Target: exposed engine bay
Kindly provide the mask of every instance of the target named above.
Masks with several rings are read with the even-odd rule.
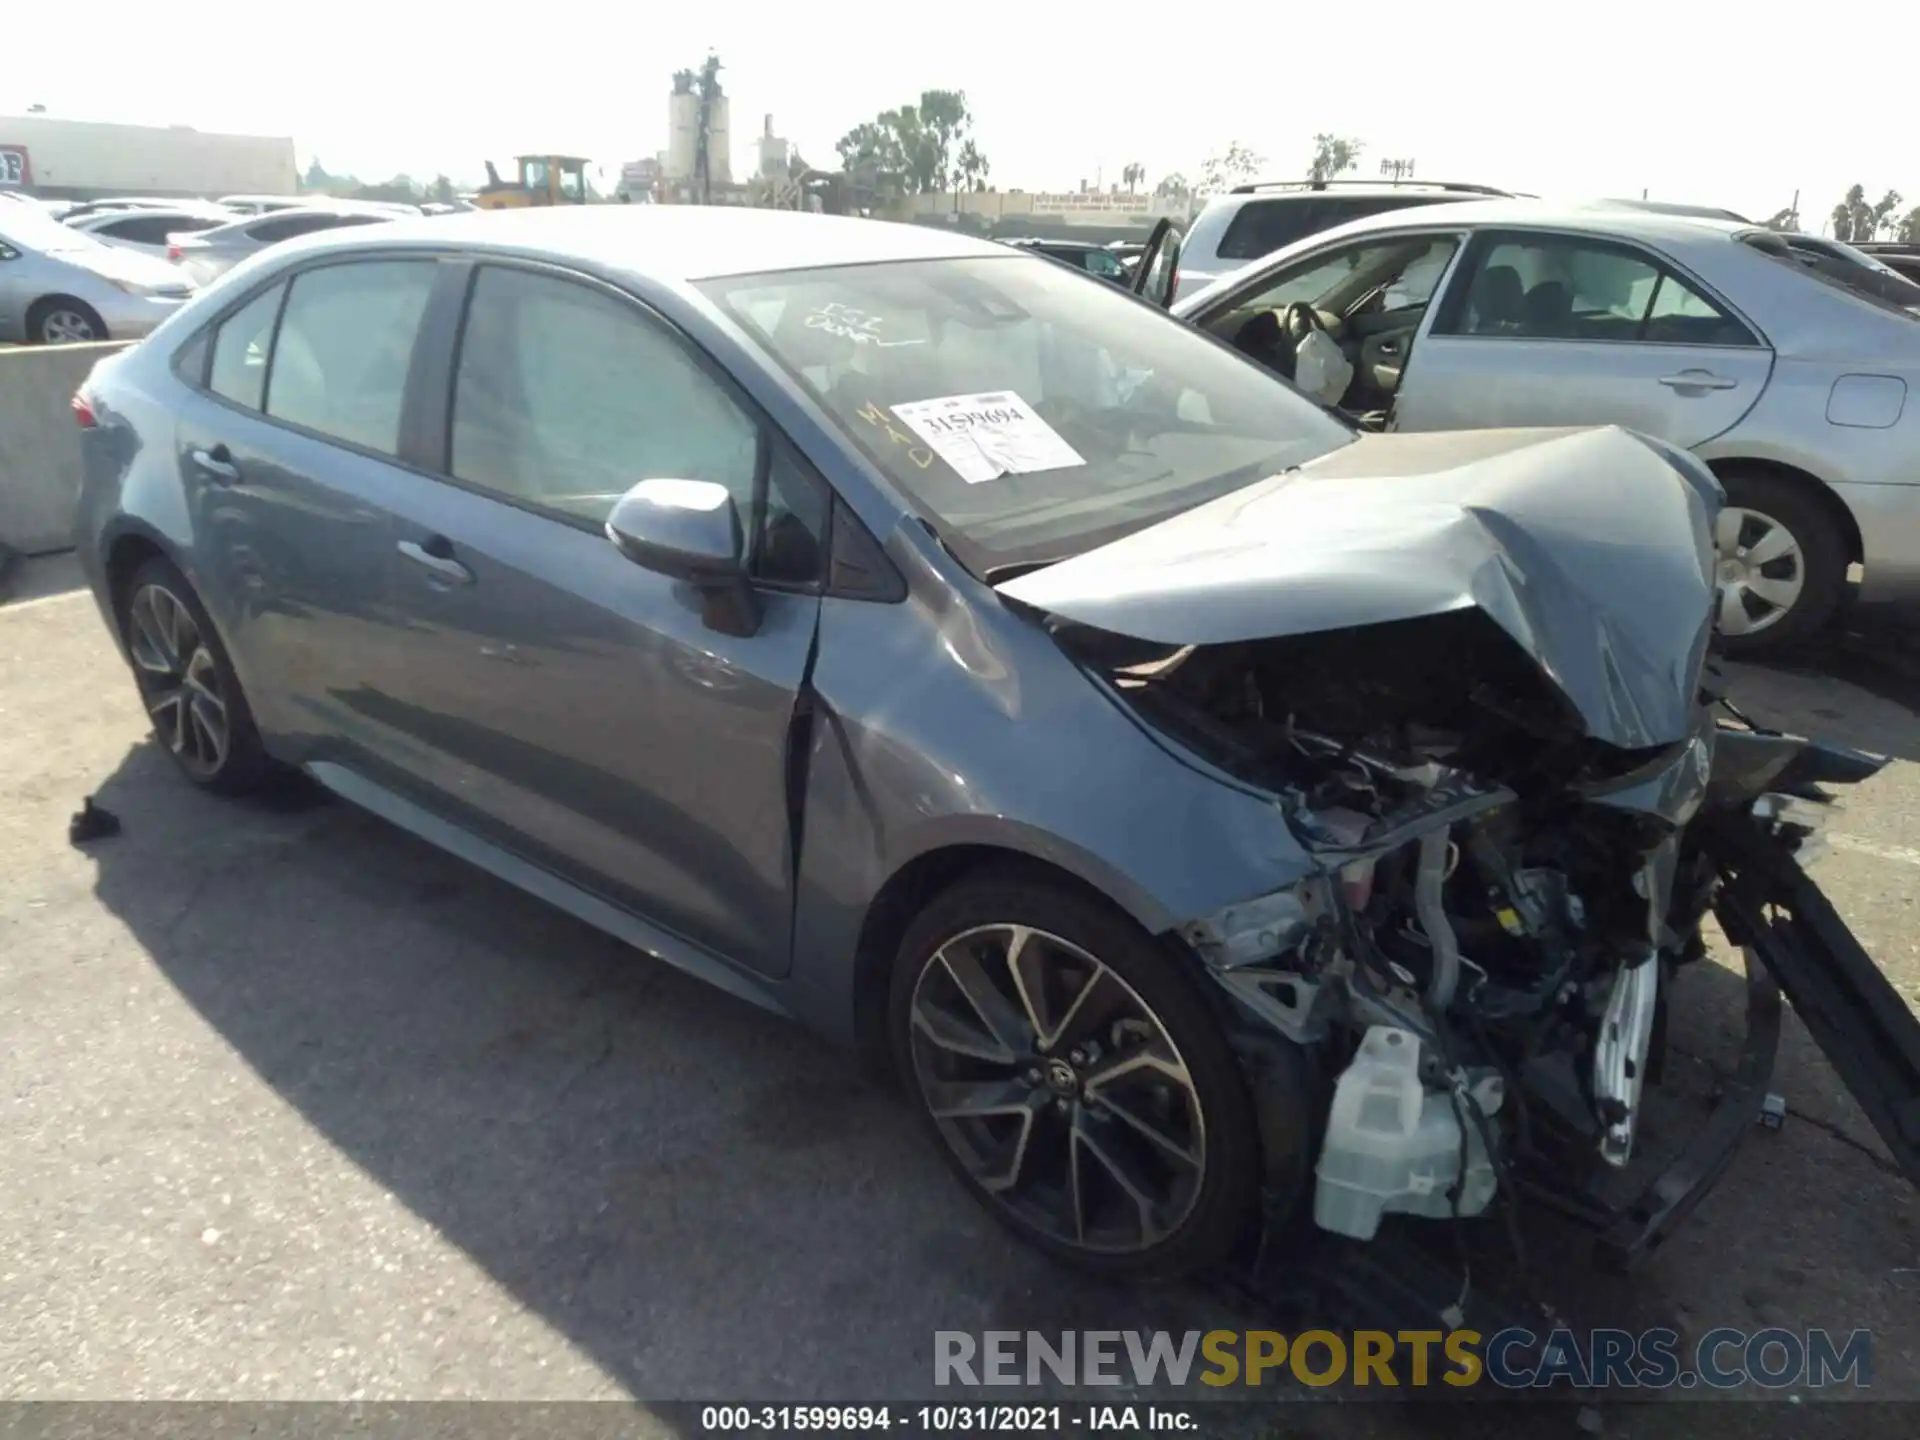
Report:
[[[1090,631],[1059,632],[1146,721],[1237,779],[1275,794],[1300,842],[1323,862],[1312,880],[1187,926],[1185,935],[1248,1020],[1306,1049],[1326,1092],[1311,1189],[1313,1221],[1323,1230],[1370,1241],[1391,1212],[1442,1219],[1479,1215],[1523,1181],[1583,1189],[1588,1173],[1631,1163],[1646,1089],[1658,1071],[1666,992],[1677,969],[1704,957],[1701,924],[1720,896],[1724,866],[1689,829],[1711,794],[1715,741],[1754,733],[1717,725],[1703,693],[1694,732],[1674,744],[1630,750],[1598,742],[1527,654],[1480,610],[1463,610],[1363,628],[1210,646],[1157,646]],[[1786,855],[1806,844],[1819,824],[1813,800],[1770,795],[1761,808]]]
[[[1450,1219],[1514,1206],[1521,1190],[1593,1225],[1610,1264],[1629,1265],[1658,1245],[1716,1180],[1761,1112],[1785,993],[1914,1183],[1920,1183],[1920,1025],[1799,864],[1817,841],[1832,787],[1870,778],[1885,761],[1762,729],[1718,694],[1709,659],[1713,592],[1709,531],[1719,487],[1694,457],[1618,431],[1379,435],[1078,557],[1000,583],[1001,594],[1032,609],[1091,676],[1177,754],[1278,807],[1295,853],[1275,856],[1274,889],[1180,924],[1179,935],[1230,999],[1244,1071],[1280,1045],[1315,1123],[1295,1175],[1269,1175],[1270,1200],[1310,1209],[1321,1230],[1369,1240],[1390,1213]],[[1592,1198],[1637,1160],[1675,975],[1704,957],[1708,915],[1748,961],[1748,1038],[1738,1073],[1693,1141],[1624,1208]]]

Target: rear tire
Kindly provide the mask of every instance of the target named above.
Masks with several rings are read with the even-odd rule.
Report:
[[[1715,536],[1719,600],[1715,619],[1725,653],[1734,656],[1761,656],[1787,649],[1820,631],[1831,621],[1845,593],[1848,559],[1843,533],[1809,482],[1762,471],[1735,470],[1720,477],[1728,500]]]
[[[104,341],[110,338],[107,328],[96,310],[82,302],[66,296],[44,298],[34,305],[28,315],[27,330],[31,342],[47,345]]]
[[[1104,1276],[1161,1279],[1192,1273],[1223,1259],[1247,1233],[1258,1200],[1262,1154],[1249,1088],[1226,1034],[1176,957],[1121,913],[1065,885],[1002,870],[963,881],[934,899],[907,929],[893,969],[889,1017],[890,1043],[905,1086],[941,1151],[975,1197],[1022,1238],[1069,1264]]]
[[[238,795],[258,791],[273,769],[227,652],[191,585],[173,563],[158,555],[143,562],[122,589],[117,608],[137,687],[152,722],[156,738],[192,784],[217,794]]]

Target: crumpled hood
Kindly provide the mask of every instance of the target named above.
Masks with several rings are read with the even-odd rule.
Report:
[[[1064,619],[1155,643],[1207,645],[1364,626],[1478,607],[1517,641],[1567,697],[1595,738],[1627,749],[1669,744],[1688,735],[1711,621],[1714,587],[1710,521],[1720,502],[1717,484],[1695,458],[1618,428],[1371,435],[1293,471],[1277,475],[1091,552],[1003,583],[1001,594]]]

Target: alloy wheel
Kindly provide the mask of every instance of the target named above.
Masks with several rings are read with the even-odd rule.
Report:
[[[138,588],[128,608],[129,646],[141,692],[158,736],[191,774],[204,778],[215,775],[227,759],[232,739],[228,706],[216,661],[188,607],[163,584],[151,583]]]
[[[52,344],[79,343],[91,341],[97,338],[93,324],[87,316],[71,309],[61,308],[47,313],[41,322],[41,332],[44,342]]]
[[[911,996],[911,1058],[921,1095],[943,1139],[976,1183],[1018,1219],[1065,1246],[1110,1254],[1138,1253],[1157,1246],[1180,1228],[1199,1200],[1207,1161],[1204,1117],[1195,1083],[1165,1025],[1139,993],[1094,955],[1055,935],[1015,923],[973,928],[950,938],[927,959]]]
[[[1806,562],[1799,539],[1782,522],[1758,510],[1729,505],[1721,510],[1715,529],[1717,604],[1717,625],[1723,636],[1745,636],[1767,630],[1785,618],[1799,601],[1806,582]]]

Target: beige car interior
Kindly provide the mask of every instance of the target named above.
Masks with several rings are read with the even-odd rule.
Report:
[[[1206,323],[1209,331],[1289,380],[1295,379],[1296,348],[1317,328],[1332,337],[1353,366],[1353,378],[1335,406],[1369,429],[1383,427],[1427,305],[1461,241],[1457,234],[1400,236],[1343,246],[1299,262]]]

